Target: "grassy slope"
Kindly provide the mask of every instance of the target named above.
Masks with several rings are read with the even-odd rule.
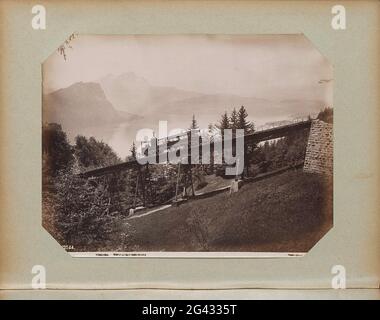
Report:
[[[308,174],[301,171],[289,172],[254,183],[244,185],[239,192],[231,195],[225,193],[209,198],[184,203],[179,207],[174,207],[137,219],[129,220],[133,230],[132,243],[133,250],[150,251],[276,251],[297,252],[308,251],[332,226],[332,184],[324,178],[315,174]]]

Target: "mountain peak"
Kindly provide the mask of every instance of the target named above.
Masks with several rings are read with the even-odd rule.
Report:
[[[76,91],[81,92],[90,90],[94,92],[103,92],[103,90],[100,84],[95,82],[87,82],[79,81],[81,82],[76,82],[65,88],[57,89],[59,90],[53,91],[53,92],[72,91],[70,92]]]
[[[142,77],[137,75],[134,72],[130,71],[126,72],[115,75],[115,74],[110,73],[100,79],[99,83],[113,82],[115,81],[120,82],[138,83],[139,82],[148,85],[148,81]]]

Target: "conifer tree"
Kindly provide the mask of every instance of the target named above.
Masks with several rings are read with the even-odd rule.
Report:
[[[234,108],[231,114],[230,121],[230,125],[231,129],[237,129],[239,124],[239,123],[238,119],[239,121],[237,110],[236,112],[236,108]]]
[[[230,128],[230,123],[229,118],[227,112],[225,112],[222,116],[220,122],[219,120],[219,125],[217,126],[221,131],[221,135],[224,136],[224,130]]]
[[[195,118],[195,115],[193,114],[191,125],[189,129],[194,130],[199,128],[197,122]]]
[[[254,124],[247,120],[248,114],[244,106],[241,106],[238,112],[237,117],[238,117],[237,124],[238,124],[237,127],[239,129],[244,129],[244,133],[246,134],[253,133],[254,131]]]
[[[134,160],[136,160],[136,146],[134,141],[130,149],[131,155],[130,157]]]
[[[254,124],[247,120],[248,114],[244,106],[241,106],[238,112],[238,129],[242,129],[244,130],[244,134],[250,134],[254,132]],[[245,143],[244,146],[244,170],[242,176],[247,175],[248,177],[249,173],[249,168],[255,148],[256,148],[256,144],[249,144],[249,145]]]

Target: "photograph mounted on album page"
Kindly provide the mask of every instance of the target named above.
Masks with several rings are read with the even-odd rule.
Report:
[[[376,1],[357,2],[275,1],[152,2],[114,1],[18,1],[4,1],[0,3],[1,79],[1,161],[0,288],[7,297],[7,290],[22,289],[32,293],[34,289],[244,289],[379,289],[380,270],[379,161],[379,50],[380,3]]]

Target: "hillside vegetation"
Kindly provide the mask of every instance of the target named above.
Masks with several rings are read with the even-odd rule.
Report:
[[[129,210],[144,207],[145,213],[173,200],[177,192],[184,190],[190,195],[194,187],[195,194],[212,191],[229,185],[234,176],[225,176],[226,164],[185,165],[180,168],[174,164],[141,166],[96,177],[86,178],[79,174],[95,168],[103,168],[123,161],[109,145],[92,137],[77,135],[72,143],[59,123],[44,123],[42,127],[42,197],[43,225],[59,243],[79,251],[208,251],[306,251],[332,226],[332,184],[323,177],[298,171],[289,172],[254,183],[246,183],[238,193],[231,195],[225,193],[202,199],[191,199],[181,205],[133,219],[128,218]],[[279,169],[292,166],[304,161],[308,130],[303,130],[272,141],[267,141],[263,144],[249,143],[244,148],[244,170],[239,178],[245,180],[272,173],[278,174]],[[209,133],[218,132],[222,137],[226,129],[243,129],[246,135],[255,131],[254,124],[249,121],[245,106],[223,113],[217,125],[210,125]],[[326,109],[317,117],[323,121],[332,120],[332,109]],[[127,161],[136,159],[136,146],[133,142]],[[198,129],[197,121],[193,114],[190,129]],[[193,186],[188,181],[194,181]]]

